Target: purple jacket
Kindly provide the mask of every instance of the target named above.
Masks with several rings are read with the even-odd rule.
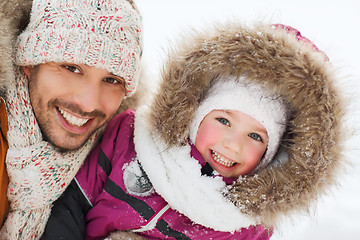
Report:
[[[134,110],[128,110],[114,118],[108,125],[101,142],[92,152],[77,175],[76,178],[83,191],[93,206],[86,216],[87,226],[87,239],[102,239],[117,230],[134,230],[147,239],[253,239],[251,240],[269,239],[272,232],[259,225],[241,229],[232,233],[216,231],[194,223],[191,219],[171,208],[168,204],[153,188],[146,175],[137,161],[133,140],[134,128]],[[192,147],[192,154],[202,166],[204,163],[196,149]],[[134,184],[134,176],[137,184]],[[137,186],[141,186],[139,192]]]

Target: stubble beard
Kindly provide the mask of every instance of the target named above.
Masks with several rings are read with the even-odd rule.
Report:
[[[106,115],[102,112],[98,110],[88,113],[81,111],[79,107],[75,105],[70,103],[66,103],[57,99],[52,99],[46,104],[41,97],[40,91],[37,91],[38,73],[38,69],[36,65],[30,75],[28,86],[32,107],[33,112],[35,116],[44,140],[50,143],[56,147],[59,152],[65,152],[78,149],[82,147],[93,134],[100,128],[106,124],[114,117],[115,113],[111,116],[105,121]],[[53,111],[58,111],[56,106],[61,106],[65,107],[73,112],[82,116],[95,118],[97,122],[103,122],[103,124],[93,128],[82,136],[81,138],[78,134],[67,131],[66,134],[65,139],[59,139],[52,126],[57,125],[56,120],[56,114],[50,113]],[[66,143],[71,142],[75,142],[73,141],[80,137],[78,144],[71,144],[71,146],[66,146]]]

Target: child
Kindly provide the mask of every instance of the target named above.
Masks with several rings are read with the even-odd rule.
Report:
[[[336,171],[341,165],[341,149],[340,144],[342,112],[340,96],[333,85],[333,75],[327,58],[310,42],[294,29],[280,25],[262,25],[247,28],[234,24],[218,27],[214,32],[201,35],[191,40],[170,58],[163,73],[160,89],[149,108],[143,107],[136,112],[129,110],[119,115],[109,123],[101,142],[93,151],[76,177],[77,182],[92,207],[86,215],[87,226],[86,231],[87,239],[100,239],[117,230],[125,230],[135,232],[148,239],[269,239],[272,233],[271,227],[276,225],[280,218],[301,210],[307,210],[311,203],[334,182]],[[115,239],[120,232],[111,235]]]

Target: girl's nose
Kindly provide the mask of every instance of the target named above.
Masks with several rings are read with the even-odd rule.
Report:
[[[223,142],[225,148],[229,149],[234,152],[236,153],[240,153],[242,149],[244,144],[244,140],[242,135],[240,134],[235,133],[226,137]]]

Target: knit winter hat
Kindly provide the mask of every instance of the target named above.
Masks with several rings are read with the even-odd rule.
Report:
[[[214,110],[237,110],[249,115],[261,123],[266,130],[269,138],[267,149],[264,156],[255,170],[256,171],[265,167],[271,162],[279,147],[282,135],[285,131],[288,118],[288,110],[285,103],[280,97],[274,96],[267,91],[264,87],[247,81],[245,76],[238,79],[224,79],[224,81],[219,81],[211,87],[205,99],[200,104],[195,114],[195,116],[190,126],[189,135],[191,142],[195,143],[197,132],[201,122],[207,114]]]
[[[57,62],[67,62],[79,64],[84,64],[107,70],[112,73],[123,78],[126,82],[126,96],[131,96],[134,92],[138,82],[140,61],[142,53],[142,22],[140,14],[132,0],[109,0],[105,1],[99,0],[34,0],[31,13],[30,22],[25,30],[18,38],[15,62],[18,66],[35,65],[52,61]]]

